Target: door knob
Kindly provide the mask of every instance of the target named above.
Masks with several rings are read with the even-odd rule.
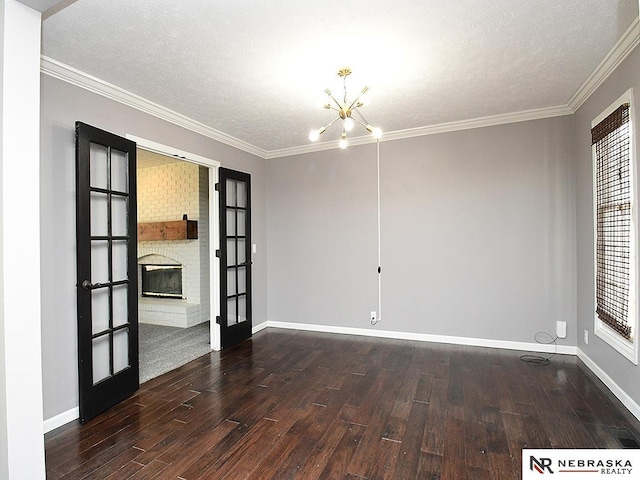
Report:
[[[93,284],[88,280],[84,280],[81,286],[85,289],[90,290],[103,287],[107,285],[106,284],[98,283]]]

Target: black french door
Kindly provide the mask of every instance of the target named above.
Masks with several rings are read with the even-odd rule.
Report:
[[[251,254],[251,190],[250,175],[246,173],[220,168],[219,173],[220,253],[220,316],[218,320],[221,330],[221,347],[225,348],[235,345],[250,337],[252,333]]]
[[[139,388],[137,275],[136,143],[80,122],[76,122],[76,201],[78,357],[80,422],[85,423],[132,394]]]

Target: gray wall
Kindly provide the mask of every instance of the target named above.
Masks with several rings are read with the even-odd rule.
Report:
[[[41,222],[42,338],[44,417],[48,419],[78,406],[76,328],[75,193],[74,126],[76,119],[120,135],[131,134],[216,160],[224,166],[252,174],[252,219],[253,241],[258,247],[254,260],[253,290],[254,294],[254,324],[266,321],[266,215],[265,164],[264,160],[176,126],[82,89],[43,75],[41,97]],[[35,178],[33,188],[38,188]]]
[[[576,344],[575,240],[575,194],[572,116],[567,116],[380,143],[382,212],[383,320],[374,329],[533,343],[536,331],[555,332],[556,320],[568,321],[568,337],[560,342],[571,346]],[[267,164],[268,218],[268,320],[331,326],[370,328],[369,311],[377,309],[376,204],[376,146],[372,144],[271,160]]]
[[[639,152],[640,129],[638,125],[640,111],[638,102],[640,98],[640,47],[636,47],[628,57],[582,106],[575,114],[575,130],[577,162],[577,246],[578,328],[579,348],[622,388],[636,403],[640,403],[639,367],[634,365],[606,343],[593,334],[594,318],[594,293],[593,240],[594,236],[593,223],[592,159],[590,129],[592,121],[621,95],[630,88],[634,87],[634,95],[636,116],[635,121],[636,159]],[[589,345],[583,342],[583,332],[586,328],[589,332]]]
[[[129,133],[218,160],[225,166],[252,173],[253,230],[258,252],[254,259],[254,324],[268,320],[298,323],[532,343],[536,331],[555,332],[556,320],[568,321],[568,337],[558,343],[578,346],[639,404],[638,369],[592,334],[589,346],[582,343],[582,330],[593,331],[593,242],[590,121],[632,85],[640,96],[640,49],[636,49],[575,115],[380,143],[382,204],[383,322],[371,328],[368,312],[377,308],[376,201],[376,144],[371,144],[266,161],[54,79],[43,75],[41,149],[43,362],[45,419],[77,406],[75,299],[74,121],[81,120],[121,135]]]

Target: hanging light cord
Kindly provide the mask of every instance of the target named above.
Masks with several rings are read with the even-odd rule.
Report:
[[[375,320],[371,319],[371,324],[375,325],[382,320],[382,281],[381,258],[381,217],[380,172],[380,143],[379,139],[376,139],[377,149],[377,244],[378,266],[377,270],[378,272],[378,314]]]

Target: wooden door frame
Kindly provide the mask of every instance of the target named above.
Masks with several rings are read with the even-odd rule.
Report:
[[[220,270],[220,263],[215,253],[219,248],[219,199],[214,187],[218,181],[218,171],[221,165],[219,161],[181,150],[150,140],[128,134],[124,137],[136,142],[138,148],[170,157],[175,157],[182,161],[193,163],[208,168],[209,176],[209,226],[210,288],[210,341],[211,349],[217,351],[221,350],[221,336],[220,327],[215,320],[220,313],[220,290],[219,286]]]

